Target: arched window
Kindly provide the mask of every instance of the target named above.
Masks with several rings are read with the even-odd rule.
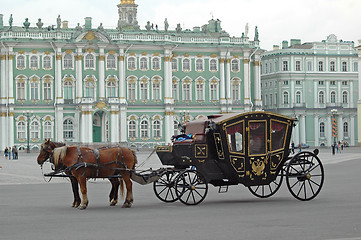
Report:
[[[330,102],[332,103],[336,103],[336,94],[333,90],[330,95]]]
[[[153,122],[153,138],[160,138],[161,136],[161,124],[159,120],[157,120]]]
[[[26,125],[24,121],[20,121],[19,123],[18,121],[17,128],[17,139],[26,139]]]
[[[116,59],[115,55],[111,54],[110,53],[107,57],[107,62],[106,60],[107,66],[107,68],[110,69],[115,69],[116,67]]]
[[[232,83],[232,100],[235,101],[239,101],[240,99],[240,81],[238,80],[234,80]]]
[[[318,100],[319,104],[324,104],[324,92],[322,91],[319,92]]]
[[[87,54],[85,58],[85,68],[95,68],[94,57],[92,54]]]
[[[197,59],[196,62],[196,71],[203,71],[203,60],[201,59]]]
[[[136,58],[134,57],[129,57],[128,60],[128,70],[135,70],[136,68]]]
[[[85,84],[85,97],[93,97],[95,96],[94,92],[95,88],[95,85],[93,81],[86,81]]]
[[[349,135],[349,129],[348,122],[344,122],[343,125],[343,129],[344,137],[348,137]]]
[[[107,84],[107,97],[115,97],[117,96],[116,91],[117,93],[116,88],[116,82],[114,81],[108,81]]]
[[[73,67],[73,57],[72,55],[68,53],[69,54],[65,54],[63,59],[64,63],[63,61],[64,67],[66,69],[72,69]]]
[[[330,64],[330,71],[334,72],[336,70],[335,66],[336,66],[334,61],[331,61]]]
[[[32,69],[37,68],[38,68],[38,57],[36,56],[31,56],[30,61],[30,68],[34,68]]]
[[[172,61],[172,71],[178,71],[178,60],[175,58],[173,58]]]
[[[302,92],[298,91],[296,93],[296,104],[300,104],[301,102],[301,93]]]
[[[233,59],[231,62],[231,68],[233,72],[238,72],[239,70],[239,63],[238,59]]]
[[[158,57],[154,57],[152,60],[152,69],[155,70],[160,70],[160,58]]]
[[[52,131],[52,125],[50,121],[46,121],[44,124],[43,134],[43,138],[46,139],[51,139],[53,138]]]
[[[321,138],[324,138],[325,136],[325,123],[323,122],[322,121],[319,125],[319,133]]]
[[[141,123],[140,135],[142,139],[147,138],[149,138],[149,125],[147,120],[142,120]]]
[[[135,81],[129,81],[128,84],[128,100],[133,101],[137,100],[136,99],[136,85]]]
[[[74,137],[74,128],[73,121],[70,119],[65,119],[63,122],[63,135],[64,139],[73,139]]]
[[[73,99],[73,85],[72,81],[65,81],[64,84],[64,89],[63,93],[65,101],[66,100]]]
[[[34,121],[32,123],[31,121],[30,128],[30,139],[40,139],[40,127],[38,122]]]
[[[145,57],[141,57],[140,60],[140,70],[147,70],[148,68],[148,59]]]
[[[210,71],[214,72],[217,71],[217,60],[215,59],[211,59],[210,62]]]
[[[21,55],[17,56],[17,68],[22,69],[26,68],[25,67],[25,56]]]
[[[283,95],[283,104],[289,104],[289,96],[288,92],[284,92]]]
[[[128,137],[132,139],[136,138],[136,122],[134,120],[130,120],[132,121],[129,121],[128,128]]]
[[[347,91],[344,91],[342,94],[342,102],[343,104],[347,104],[348,102],[348,95]]]
[[[190,59],[183,59],[183,71],[190,71],[191,70],[190,67]]]
[[[50,69],[51,67],[51,57],[49,56],[45,56],[43,59],[43,68],[46,69]]]

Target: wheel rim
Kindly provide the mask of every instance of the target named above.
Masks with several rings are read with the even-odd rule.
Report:
[[[183,203],[187,205],[195,205],[201,203],[205,198],[207,194],[208,190],[208,186],[205,179],[202,174],[194,170],[188,170],[178,175],[175,186],[176,190],[176,193],[179,200]]]
[[[278,175],[277,175],[276,179],[269,184],[267,185],[249,186],[248,188],[252,194],[260,198],[267,198],[273,195],[278,191],[281,186],[283,178],[283,174],[282,169]]]
[[[303,201],[307,201],[312,199],[316,197],[319,193],[323,185],[324,179],[324,171],[323,166],[319,158],[315,155],[309,152],[306,152],[301,154],[294,157],[289,163],[287,167],[286,174],[286,180],[288,188],[291,193],[295,198]]]
[[[173,171],[167,171],[161,175],[160,179],[153,183],[153,189],[155,194],[161,201],[168,202],[174,202],[178,200],[175,187],[175,180],[178,174],[177,172]]]

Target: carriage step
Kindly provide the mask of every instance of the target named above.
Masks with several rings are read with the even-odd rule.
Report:
[[[228,187],[230,186],[227,185],[225,186],[219,186],[218,194],[219,193],[224,193],[228,192]]]

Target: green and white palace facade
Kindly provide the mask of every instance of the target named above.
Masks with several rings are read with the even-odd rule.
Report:
[[[228,33],[221,29],[221,21],[212,19],[205,25],[191,29],[182,29],[179,23],[175,29],[170,29],[167,20],[159,27],[148,22],[143,30],[139,25],[137,19],[137,6],[134,0],[122,0],[118,5],[119,19],[114,29],[104,29],[103,25],[92,27],[92,17],[85,18],[85,24],[70,28],[68,22],[58,17],[54,26],[45,27],[40,19],[31,23],[25,18],[22,26],[12,26],[12,16],[9,23],[0,15],[0,142],[0,149],[15,145],[21,149],[38,149],[45,138],[70,143],[94,144],[98,142],[111,144],[120,143],[130,146],[150,146],[169,143],[172,135],[178,132],[178,123],[211,114],[257,110],[262,110],[260,62],[263,51],[259,46],[257,27],[251,37],[248,36],[248,24],[242,37],[230,37]],[[349,123],[351,132],[354,116],[346,110],[343,116]],[[351,100],[354,96],[349,92],[350,102],[345,110],[354,107]],[[348,83],[352,84],[353,78],[349,72],[346,77]],[[348,93],[353,86],[347,85]]]
[[[263,106],[265,111],[272,111],[297,118],[298,122],[293,133],[292,139],[296,145],[303,143],[313,146],[330,146],[336,141],[345,141],[351,146],[358,145],[357,103],[360,97],[358,74],[359,62],[358,55],[353,42],[338,40],[335,35],[329,35],[326,40],[318,42],[310,42],[301,44],[301,40],[297,39],[282,42],[282,47],[275,45],[273,51],[266,52],[262,57],[261,77]],[[332,119],[336,120],[332,128]],[[333,130],[338,136],[332,135]]]

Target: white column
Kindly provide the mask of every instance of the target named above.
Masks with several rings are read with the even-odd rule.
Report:
[[[317,108],[318,106],[318,90],[317,86],[318,86],[317,80],[314,80],[314,107]],[[307,102],[306,99],[305,102]],[[304,96],[306,95],[305,93]]]
[[[14,128],[14,110],[12,107],[9,111],[8,119],[9,121],[8,128],[9,144],[10,146],[14,146],[14,135],[15,137]]]
[[[120,130],[120,140],[122,143],[126,143],[127,141],[127,124],[128,126],[127,117],[127,110],[126,105],[121,105],[120,112],[120,126],[119,124]]]
[[[62,69],[61,65],[62,55],[62,50],[59,46],[59,48],[57,48],[56,56],[55,69],[55,100],[57,104],[63,104],[64,102],[62,95]]]
[[[315,142],[315,146],[319,146],[320,145],[319,142],[319,115],[315,114],[314,117],[314,128],[315,132],[314,130]]]
[[[250,81],[250,69],[249,65],[250,61],[249,56],[249,52],[244,52],[244,99],[245,111],[247,112],[252,110],[251,106],[250,95],[251,84]]]
[[[119,56],[118,60],[119,68],[119,95],[120,103],[122,104],[126,104],[126,90],[127,88],[125,74],[126,74],[125,65],[125,60],[124,51],[123,49],[119,49]]]
[[[164,64],[164,103],[167,104],[173,104],[172,93],[172,74],[171,63],[172,51],[168,49],[165,49]]]
[[[226,70],[225,87],[225,97],[227,101],[227,102],[230,106],[232,104],[231,91],[231,63],[230,54],[228,53],[226,64]],[[227,112],[230,112],[231,110],[232,109],[227,109]]]
[[[62,105],[57,105],[55,109],[55,141],[61,142],[64,141],[63,136],[63,107],[60,106]]]
[[[305,117],[306,119],[305,115],[301,115],[300,118],[300,139],[301,143],[306,143],[306,126],[305,122],[306,124]]]
[[[112,143],[119,143],[119,131],[116,131],[116,129],[118,129],[120,125],[119,120],[119,111],[111,111],[111,122],[109,132],[110,130],[110,138]]]
[[[327,146],[331,146],[333,144],[332,137],[332,127],[331,116],[329,113],[327,116],[327,123],[325,131],[326,131],[327,141]]]
[[[337,85],[338,85],[337,87],[338,91],[337,95],[338,95],[337,99],[337,103],[342,103],[342,93],[341,89],[342,91],[341,81],[337,81]]]
[[[328,80],[326,80],[326,91],[324,97],[325,97],[324,99],[324,103],[326,103],[330,102],[330,97],[329,99],[330,93],[330,81]]]
[[[221,53],[220,64],[220,89],[219,87],[220,93],[220,104],[222,105],[226,104],[225,89],[225,60],[225,53]],[[220,110],[223,111],[225,111],[225,109]]]
[[[350,108],[354,108],[355,107],[354,104],[354,94],[353,81],[348,82],[350,83],[350,87],[349,91],[350,93],[349,106]]]
[[[77,48],[76,63],[76,102],[79,103],[80,103],[83,96],[82,94],[83,86],[82,81],[83,83],[82,74],[82,59],[83,57],[81,48]]]
[[[3,51],[0,56],[1,61],[1,65],[0,70],[1,68],[0,75],[0,82],[1,80],[0,89],[0,101],[1,103],[5,103],[4,99],[5,99],[7,95],[6,92],[6,75],[7,71],[6,64],[6,59],[7,57]]]
[[[290,108],[293,108],[294,107],[295,99],[294,101],[295,95],[295,83],[293,79],[290,79],[290,86],[291,84],[290,91]]]
[[[8,79],[8,100],[9,104],[14,104],[14,96],[13,92],[14,86],[13,69],[13,60],[14,56],[11,47],[8,57],[8,75],[7,73]]]
[[[104,49],[102,48],[100,48],[99,57],[99,100],[105,100],[105,62]]]
[[[355,136],[356,132],[355,127],[355,116],[353,115],[351,115],[351,125],[349,130],[349,134],[351,139],[350,145],[353,146],[357,145],[355,141]],[[360,138],[360,136],[357,137]]]
[[[254,100],[256,108],[256,111],[258,111],[262,110],[262,106],[261,91],[261,81],[260,66],[261,60],[259,55],[257,55],[255,56],[254,67],[255,85],[255,98]],[[273,103],[273,98],[272,101]]]

